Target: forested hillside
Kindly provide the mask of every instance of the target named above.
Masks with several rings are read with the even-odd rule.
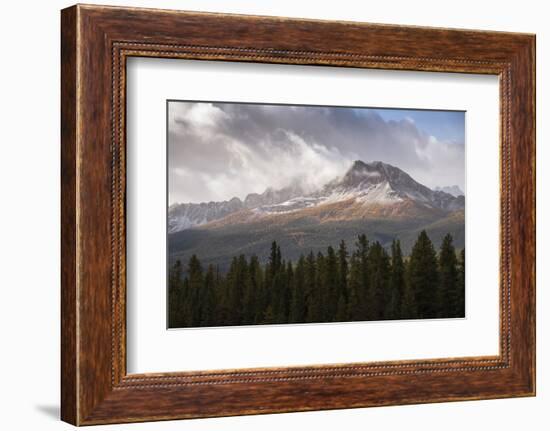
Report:
[[[437,252],[426,231],[421,231],[409,256],[404,258],[399,240],[394,240],[389,253],[378,241],[370,242],[364,234],[358,236],[351,249],[343,240],[336,247],[330,246],[323,252],[301,255],[296,261],[286,260],[277,242],[272,243],[268,262],[263,266],[257,256],[234,256],[228,271],[224,273],[212,264],[204,268],[197,255],[192,255],[185,264],[178,260],[169,270],[169,328],[269,324],[359,321],[465,317],[465,249],[456,252],[451,234],[446,234]]]

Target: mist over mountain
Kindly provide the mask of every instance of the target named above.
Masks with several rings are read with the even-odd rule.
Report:
[[[453,185],[451,186],[445,186],[441,187],[437,186],[433,189],[436,191],[442,191],[446,193],[450,194],[456,197],[462,196],[466,195],[458,185]]]
[[[308,193],[321,188],[336,177],[344,175],[354,160],[380,160],[400,168],[420,183],[431,188],[455,184],[463,188],[465,168],[465,112],[370,108],[366,107],[308,106],[210,102],[169,101],[168,106],[168,171],[169,203],[224,201],[236,197],[244,201],[248,193],[262,194],[266,189],[280,190],[290,184],[289,180],[297,177]]]
[[[394,238],[399,238],[407,254],[419,230],[426,229],[437,245],[444,234],[451,232],[458,248],[464,245],[464,195],[449,193],[443,189],[433,190],[417,182],[408,174],[397,167],[378,161],[367,163],[357,160],[343,176],[331,180],[318,190],[307,192],[297,183],[279,190],[268,188],[262,193],[249,194],[244,200],[236,198],[220,202],[172,204],[168,211],[169,252],[171,260],[188,258],[192,254],[196,254],[206,263],[214,263],[225,267],[225,258],[239,254],[255,254],[262,259],[274,239],[284,247],[290,258],[297,258],[301,253],[318,250],[342,240],[353,244],[358,234],[365,233],[372,240],[377,240],[387,247]]]

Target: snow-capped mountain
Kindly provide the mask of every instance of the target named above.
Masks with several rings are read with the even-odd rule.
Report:
[[[202,225],[212,221],[217,220],[242,209],[243,205],[241,200],[236,197],[228,201],[217,202],[199,203],[173,204],[168,208],[168,232],[171,233],[191,228],[192,227]]]
[[[352,199],[364,205],[376,204],[381,205],[391,205],[399,202],[410,201],[423,204],[427,207],[437,208],[446,211],[453,211],[464,207],[463,199],[457,199],[445,192],[432,190],[416,181],[401,169],[379,161],[368,163],[356,161],[342,179],[338,179],[326,185],[321,193],[326,196],[326,200],[330,202]]]
[[[291,215],[295,218],[299,216],[312,216],[322,219],[355,219],[365,217],[417,217],[428,214],[442,216],[450,212],[464,209],[464,195],[455,196],[442,190],[433,190],[419,183],[401,169],[379,161],[368,163],[356,160],[345,175],[331,181],[319,190],[307,194],[298,184],[279,190],[268,189],[261,194],[250,194],[242,201],[236,197],[229,201],[194,204],[175,204],[170,207],[168,213],[168,231],[172,233],[198,226],[214,224],[216,226],[250,221],[268,217],[272,220],[274,216]]]
[[[254,193],[247,195],[244,201],[236,197],[228,201],[201,203],[192,203],[174,204],[169,207],[168,212],[168,232],[171,233],[206,224],[242,210],[259,208],[261,207],[280,204],[288,201],[305,193],[297,183],[288,187],[278,190],[267,188],[262,194]]]
[[[456,197],[462,196],[466,195],[458,185],[453,185],[451,186],[446,186],[442,187],[436,186],[434,190],[437,191],[442,191],[446,193],[450,194]]]

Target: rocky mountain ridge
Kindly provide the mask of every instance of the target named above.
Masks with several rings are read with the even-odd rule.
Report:
[[[337,215],[340,219],[352,219],[377,216],[402,218],[433,214],[442,216],[451,212],[463,210],[465,203],[463,195],[455,196],[442,190],[433,190],[419,183],[401,169],[386,163],[378,161],[367,163],[356,160],[343,177],[333,179],[320,189],[311,193],[306,193],[298,183],[279,190],[268,188],[262,194],[254,193],[247,195],[244,201],[236,197],[228,201],[201,203],[187,203],[171,205],[168,211],[168,232],[173,233],[197,227],[204,226],[247,222],[265,217],[271,219],[277,215],[290,215],[297,217],[304,215],[315,215],[322,218],[326,216],[328,210],[330,214],[340,211]]]

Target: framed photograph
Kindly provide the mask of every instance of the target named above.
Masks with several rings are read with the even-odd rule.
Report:
[[[465,318],[465,150],[465,112],[298,105],[275,105],[226,102],[220,103],[170,100],[167,107],[168,123],[168,305],[168,329],[252,325],[374,321],[408,319]],[[414,171],[417,181],[401,168]]]
[[[535,395],[535,35],[81,5],[62,10],[62,185],[62,420],[82,425],[528,396]]]

